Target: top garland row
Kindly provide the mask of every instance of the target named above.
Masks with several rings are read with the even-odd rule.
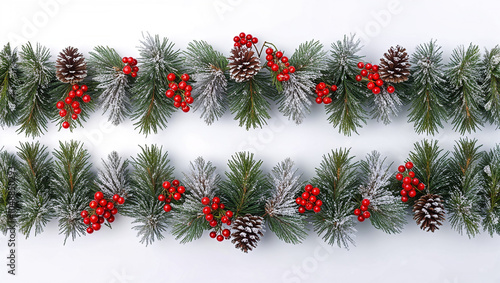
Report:
[[[184,52],[179,50],[168,39],[146,34],[139,48],[140,58],[123,57],[110,47],[97,46],[89,53],[88,60],[74,47],[65,48],[54,63],[47,48],[29,43],[21,47],[19,52],[7,44],[0,53],[0,126],[19,126],[18,132],[34,137],[46,133],[48,121],[52,120],[64,128],[74,129],[89,117],[89,113],[99,107],[108,115],[109,121],[116,125],[130,117],[140,132],[147,135],[165,128],[172,113],[179,108],[186,113],[192,108],[200,113],[206,124],[213,124],[229,108],[240,125],[247,129],[262,127],[270,117],[270,102],[276,100],[281,113],[300,125],[316,103],[325,105],[328,121],[344,135],[355,133],[371,117],[388,125],[404,104],[410,105],[409,122],[414,124],[415,132],[433,135],[443,128],[443,123],[450,119],[454,129],[462,134],[477,131],[487,122],[500,127],[500,47],[496,46],[482,55],[477,45],[459,46],[453,50],[449,63],[444,64],[441,48],[434,40],[419,45],[411,57],[402,46],[391,47],[378,62],[366,62],[360,54],[360,41],[353,36],[347,36],[331,45],[328,53],[319,41],[312,40],[301,44],[290,57],[272,43],[242,32],[227,42],[232,48],[228,59],[205,41],[192,41]]]

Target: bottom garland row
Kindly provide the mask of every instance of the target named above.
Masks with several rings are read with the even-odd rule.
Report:
[[[235,246],[245,252],[254,249],[263,235],[265,226],[284,242],[297,244],[305,240],[307,223],[312,223],[313,228],[326,242],[346,248],[354,242],[356,222],[370,223],[376,228],[388,233],[400,233],[406,223],[405,215],[411,209],[417,224],[424,230],[434,232],[447,219],[453,229],[472,237],[479,233],[481,228],[491,235],[500,233],[500,146],[482,152],[476,140],[459,139],[451,153],[440,149],[437,141],[422,140],[416,143],[406,163],[393,170],[376,151],[369,153],[363,161],[355,162],[347,149],[333,150],[324,156],[314,178],[306,183],[291,159],[278,163],[268,175],[261,170],[262,161],[256,161],[251,153],[236,153],[228,162],[228,169],[223,180],[212,163],[200,157],[191,163],[190,170],[177,180],[173,175],[174,169],[169,163],[168,153],[156,145],[141,147],[140,153],[129,161],[112,152],[95,173],[92,168],[87,151],[79,141],[61,142],[50,158],[48,148],[38,143],[20,143],[17,155],[0,150],[0,228],[4,233],[7,229],[16,228],[27,237],[43,232],[44,226],[53,218],[58,219],[60,233],[65,235],[65,240],[100,230],[102,225],[110,226],[118,213],[132,217],[141,242],[147,245],[162,237],[168,226],[173,235],[183,243],[202,237],[205,231],[210,231],[209,236],[218,240],[230,239]]]

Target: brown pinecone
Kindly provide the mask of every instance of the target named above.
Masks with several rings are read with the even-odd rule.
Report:
[[[229,58],[230,77],[237,82],[244,82],[249,80],[258,73],[261,67],[260,64],[260,60],[254,51],[249,48],[243,47],[234,47],[231,51],[232,55]]]
[[[82,54],[78,52],[78,49],[70,46],[66,48],[60,53],[56,62],[56,75],[59,80],[64,83],[69,83],[73,84],[83,80],[87,75],[87,68],[85,60]]]
[[[263,236],[263,218],[259,216],[254,216],[250,214],[246,214],[246,215],[239,217],[234,221],[233,226],[234,231],[232,234],[233,239],[232,242],[235,246],[235,247],[240,249],[246,253],[256,247],[259,241],[261,236]]]
[[[406,49],[398,45],[396,47],[392,47],[387,51],[389,52],[384,54],[384,58],[380,59],[379,71],[380,79],[386,82],[394,83],[398,83],[403,82],[407,80],[410,74],[409,67],[410,67],[409,60],[409,56],[406,51]]]
[[[442,221],[445,219],[444,214],[445,214],[442,197],[438,195],[432,194],[428,194],[423,196],[414,204],[413,208],[414,216],[413,218],[422,229],[428,232],[429,231],[434,232],[438,227],[442,225]]]

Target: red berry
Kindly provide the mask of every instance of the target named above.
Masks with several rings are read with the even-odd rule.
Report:
[[[74,108],[79,108],[80,106],[79,102],[75,101],[73,101],[71,105],[73,109]]]
[[[243,38],[240,40],[240,44],[243,45],[245,45],[249,42],[245,39],[247,38]]]
[[[362,75],[360,76],[366,77],[368,75],[368,71],[364,69],[362,70],[361,70],[360,74]]]
[[[403,184],[403,188],[407,191],[409,191],[413,189],[412,185],[408,183],[407,184]]]
[[[404,196],[402,196],[401,199],[402,202],[407,202],[408,201],[408,197]]]
[[[358,216],[362,214],[360,213],[362,213],[360,209],[355,209],[354,211],[354,215]]]
[[[106,206],[106,207],[108,210],[112,210],[114,208],[114,204],[112,202],[108,202]]]
[[[175,81],[176,77],[177,76],[173,73],[169,73],[167,76],[167,80],[170,81]]]
[[[317,97],[315,101],[316,101],[317,104],[321,104],[323,101],[324,100],[320,97]]]
[[[405,177],[403,180],[403,183],[406,184],[410,184],[412,181],[413,180],[409,177]]]
[[[224,209],[225,207],[226,206],[222,203],[220,203],[219,207],[220,209]]]
[[[211,208],[209,206],[205,206],[203,209],[203,213],[206,214],[210,214],[211,212]]]
[[[241,44],[239,42],[235,42],[237,43],[234,43],[234,47],[241,47]]]
[[[126,64],[128,61],[127,57],[123,57],[122,60],[122,62]]]
[[[73,110],[74,114],[75,114],[79,115],[81,112],[81,108],[76,108],[74,109]]]
[[[249,41],[247,41],[246,45],[249,49],[250,48],[252,47],[252,43]]]
[[[233,39],[234,42],[239,42],[240,41],[240,37],[239,36],[235,36]]]
[[[305,213],[305,208],[302,206],[301,205],[298,209],[298,212],[301,213]]]
[[[172,98],[174,95],[174,91],[170,89],[168,90],[167,90],[165,94],[168,98]]]
[[[184,106],[183,108],[182,106],[182,111],[186,113],[189,112],[190,108],[189,106]]]
[[[398,167],[398,171],[402,173],[406,171],[404,170],[406,170],[404,166],[402,166],[402,165]]]
[[[301,195],[303,199],[308,199],[310,195],[308,192],[303,192],[305,193],[301,193],[303,194]]]
[[[315,206],[314,205],[313,210],[315,213],[319,213],[321,211],[321,207],[319,206]]]
[[[90,218],[91,223],[97,223],[99,219],[97,215],[93,214],[95,215],[91,215]]]
[[[72,90],[76,91],[77,90],[79,89],[79,85],[78,84],[74,84],[73,86],[72,84]]]
[[[181,194],[179,193],[175,193],[173,196],[174,199],[176,200],[180,200],[181,198]]]
[[[357,64],[358,68],[363,69],[364,67],[364,63],[362,62],[360,62]]]
[[[166,198],[165,195],[161,194],[158,196],[158,200],[162,202],[165,201]]]
[[[315,202],[316,206],[322,206],[323,202],[320,200],[316,200],[316,204]]]
[[[214,197],[212,200],[213,203],[220,203],[220,198],[218,197]]]
[[[374,87],[372,90],[373,94],[377,95],[378,94],[380,93],[380,88],[378,87]]]
[[[373,78],[373,74],[368,74],[367,77],[368,80],[372,80]]]
[[[71,90],[68,94],[68,97],[73,98],[77,97],[76,96],[76,92],[72,90],[72,92]]]
[[[135,65],[132,69],[133,72],[137,73],[139,70],[140,69],[136,66]]]
[[[80,97],[85,93],[80,89],[75,92],[75,93],[77,97]]]
[[[369,82],[367,85],[367,88],[371,90],[375,87],[375,84],[373,82]]]
[[[365,211],[368,210],[368,207],[363,205],[361,205],[360,208],[361,211]]]
[[[258,38],[254,37],[252,39],[252,43],[255,44],[259,43],[258,42]]]
[[[214,218],[213,214],[209,214],[211,213],[205,215],[205,219],[210,222],[210,220],[211,222]]]
[[[219,204],[217,203],[213,203],[211,206],[212,210],[217,210],[219,208]]]
[[[365,66],[366,70],[370,70],[372,67],[373,66],[369,63],[368,62]]]
[[[190,77],[188,74],[184,74],[181,76],[181,80],[186,82],[187,81],[191,78]]]
[[[412,183],[413,185],[417,186],[420,182],[418,178],[413,178]]]
[[[373,65],[372,67],[372,71],[377,72],[379,70],[379,66],[377,65]]]
[[[221,217],[221,222],[224,223],[225,223],[229,220],[227,216],[226,217],[225,215]]]
[[[378,86],[382,86],[383,85],[383,81],[379,79],[377,80],[376,80],[375,84]]]
[[[281,61],[284,63],[288,62],[288,57],[285,56],[281,58]]]
[[[110,223],[114,222],[115,218],[112,214],[107,220],[109,224]]]
[[[266,57],[267,62],[268,61],[272,61],[274,58],[275,57],[270,54],[269,53]]]
[[[210,232],[209,236],[212,238],[215,238],[217,236],[215,231],[211,231],[213,232]]]
[[[71,116],[73,120],[75,120],[79,117],[78,116],[77,114],[72,114],[72,116]]]
[[[271,68],[273,70],[271,71],[277,72],[279,70],[279,66],[277,64],[273,64]]]
[[[316,187],[312,189],[311,193],[316,196],[319,195],[320,191],[320,189]]]
[[[215,220],[213,220],[209,222],[209,224],[212,228],[213,227],[217,226],[217,221]]]
[[[409,171],[408,175],[409,175],[410,178],[414,178],[415,177],[415,173],[413,171]]]
[[[316,196],[312,195],[309,197],[309,202],[313,203],[313,205],[316,201]]]
[[[69,128],[70,125],[69,122],[66,121],[62,123],[62,127],[66,129]]]
[[[247,40],[250,40],[254,37],[250,34],[247,34],[246,37]]]
[[[224,238],[222,235],[218,235],[216,239],[217,239],[217,241],[221,242],[225,239]]]
[[[132,57],[128,57],[127,59],[127,63],[132,64],[134,62],[134,58]]]
[[[62,101],[58,101],[56,105],[56,108],[60,109],[64,108],[64,103]]]
[[[364,217],[360,215],[359,217],[358,215],[358,221],[361,222],[362,222],[366,219]]]
[[[403,190],[400,191],[400,195],[406,197],[407,195],[407,191],[403,189]]]
[[[130,76],[134,78],[137,77],[137,73],[135,72],[133,72],[129,75],[132,75]]]
[[[210,199],[208,197],[204,197],[201,199],[201,203],[204,205],[208,205],[210,203]]]
[[[72,102],[72,98],[70,97],[66,97],[65,100],[66,105],[67,104],[71,104]]]
[[[412,169],[414,165],[413,164],[412,162],[407,162],[405,165],[406,168],[410,170]]]
[[[363,199],[362,201],[362,205],[367,206],[369,206],[370,202],[370,200],[368,199]]]
[[[328,104],[330,104],[332,101],[333,100],[329,97],[324,97],[323,99],[323,103]]]
[[[182,99],[181,95],[175,95],[174,100],[175,102],[179,102],[179,104],[182,100]]]
[[[230,236],[230,231],[228,229],[224,229],[222,232],[222,235],[227,238],[228,237]]]
[[[302,199],[301,202],[301,204],[299,205],[305,206],[307,202],[307,200],[306,199]]]
[[[124,70],[122,70],[124,74],[128,74],[127,75],[131,73],[132,70],[130,66],[128,65],[127,65],[122,69]]]
[[[96,231],[100,230],[101,226],[101,224],[99,223],[94,223],[93,225],[92,223],[92,228],[95,232]]]
[[[375,80],[379,80],[380,79],[380,75],[377,73],[376,73],[372,75],[372,79]]]
[[[181,194],[185,193],[185,187],[183,186],[179,186],[177,190],[177,192]]]
[[[99,200],[99,205],[104,207],[105,206],[107,205],[107,200],[103,199]]]
[[[362,80],[362,76],[361,75],[357,75],[355,78],[357,82],[358,80],[358,82]]]
[[[112,198],[114,202],[115,201],[116,203],[116,200],[117,202],[120,197],[118,194],[114,194]]]
[[[178,108],[181,107],[181,103],[176,101],[175,103],[174,101],[174,107]]]
[[[388,88],[387,86],[387,92],[390,93],[394,93],[395,89],[393,86],[389,86]]]
[[[59,114],[61,117],[65,117],[67,115],[67,111],[65,109],[61,109],[59,112]]]
[[[226,212],[226,216],[230,218],[234,217],[233,216],[233,212],[229,210],[227,211]]]
[[[95,209],[98,205],[98,203],[97,202],[93,200],[93,202],[92,200],[89,204],[89,207]]]
[[[314,187],[310,184],[306,185],[304,189],[306,192],[310,192],[313,188]]]
[[[294,73],[296,70],[297,69],[293,66],[290,66],[289,69],[289,73]]]
[[[369,211],[365,211],[363,214],[363,217],[366,219],[370,218],[371,215]]]
[[[81,212],[81,217],[84,218],[86,218],[88,215],[88,211],[84,210]]]
[[[95,211],[97,215],[101,215],[104,214],[104,208],[100,207],[98,207]]]
[[[90,227],[88,227],[86,231],[87,231],[88,234],[91,234],[95,231]]]
[[[414,190],[410,190],[408,194],[409,197],[412,198],[416,196],[416,191]]]
[[[272,55],[274,51],[272,48],[267,48],[266,50],[266,54],[271,54]]]
[[[82,101],[85,103],[87,103],[91,101],[91,97],[89,95],[85,95],[82,97]]]
[[[176,179],[172,181],[172,185],[177,187],[178,185],[179,187],[180,182]]]
[[[396,175],[396,179],[399,181],[401,181],[403,179],[403,175],[401,173],[397,173]]]
[[[167,189],[171,187],[171,183],[168,181],[164,181],[162,185],[164,189]]]
[[[84,224],[88,225],[92,222],[90,222],[90,218],[87,217],[83,219]]]
[[[125,201],[126,200],[122,197],[119,197],[118,201],[117,199],[118,204],[120,204],[120,205],[124,203]]]
[[[103,221],[105,221],[103,217],[98,217],[98,222],[97,223],[101,224],[105,222]]]
[[[331,87],[331,91],[333,92],[337,91],[337,86],[336,85],[332,85]]]
[[[189,96],[185,98],[186,103],[191,104],[195,101],[194,100],[193,97]]]
[[[302,198],[301,197],[297,197],[296,200],[296,202],[299,206],[301,204]]]
[[[279,58],[280,58],[284,55],[283,54],[281,51],[277,51],[276,53],[276,57]]]
[[[107,219],[110,217],[111,217],[111,213],[109,211],[105,211],[105,213],[103,215],[104,218]]]
[[[165,212],[167,212],[171,211],[172,208],[170,204],[165,204],[163,208]]]
[[[419,183],[421,184],[418,184],[417,189],[421,191],[425,189],[425,185],[423,183]]]
[[[246,34],[243,32],[242,32],[239,34],[240,38],[245,38]]]

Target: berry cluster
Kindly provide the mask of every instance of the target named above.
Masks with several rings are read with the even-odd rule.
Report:
[[[137,60],[132,57],[123,57],[121,61],[127,65],[122,69],[123,73],[127,75],[130,74],[134,79],[137,75],[137,71],[138,73],[139,69],[136,65],[137,65]]]
[[[80,86],[77,84],[72,84],[72,90],[68,92],[68,96],[64,100],[64,102],[59,100],[56,104],[57,109],[60,109],[59,115],[67,120],[62,123],[62,127],[66,129],[70,127],[69,119],[68,116],[71,116],[71,119],[75,120],[78,119],[78,115],[81,114],[80,102],[76,101],[76,97],[80,97],[82,102],[87,103],[91,100],[90,96],[84,93],[89,89],[85,84]]]
[[[384,81],[380,79],[379,70],[379,65],[373,65],[369,63],[364,64],[363,62],[359,62],[357,66],[361,69],[360,74],[361,75],[357,75],[355,79],[358,81],[362,81],[363,80],[368,81],[367,88],[372,91],[373,94],[379,94],[384,83]],[[393,93],[395,90],[394,86],[390,85],[386,88],[388,93]]]
[[[189,74],[184,74],[180,76],[180,81],[174,73],[169,73],[167,77],[169,83],[169,88],[165,94],[168,98],[174,98],[174,106],[177,108],[181,107],[183,112],[188,112],[191,108],[187,105],[193,103],[193,97],[191,96],[192,86],[187,84],[187,82],[190,78]],[[178,83],[175,82],[178,81]]]
[[[258,38],[254,37],[250,34],[246,34],[243,32],[242,32],[238,35],[240,36],[235,36],[233,39],[235,43],[234,44],[235,47],[247,46],[245,47],[250,48],[253,47],[251,46],[258,43]]]
[[[81,214],[84,224],[89,225],[87,229],[87,233],[91,234],[95,231],[99,231],[106,218],[108,223],[114,222],[115,218],[114,216],[118,211],[115,205],[120,205],[126,202],[124,198],[117,194],[113,195],[112,200],[106,200],[102,192],[99,191],[94,194],[94,199],[89,204],[90,209],[81,211]]]
[[[363,199],[361,203],[361,207],[354,210],[354,215],[358,216],[358,220],[359,222],[363,222],[366,219],[370,218],[371,215],[369,211],[368,210],[370,203],[369,199]]]
[[[317,213],[321,211],[321,207],[323,203],[317,196],[318,196],[320,192],[320,188],[314,187],[310,184],[309,184],[305,186],[304,191],[301,195],[300,197],[297,197],[296,202],[299,206],[298,211],[300,213],[305,213],[306,210],[312,210],[316,213]]]
[[[271,48],[267,48],[266,53],[267,67],[269,67],[272,72],[276,75],[276,79],[281,82],[284,81],[288,81],[290,78],[290,73],[294,73],[296,71],[295,67],[290,65],[288,57],[284,56],[282,51],[275,51]]]
[[[233,216],[233,212],[229,210],[225,210],[225,205],[220,202],[220,197],[214,197],[211,201],[209,197],[204,197],[201,199],[201,203],[206,206],[202,209],[206,219],[211,227],[215,228],[215,231],[210,232],[210,237],[215,238],[220,242],[226,239],[230,239],[230,229],[222,229],[222,224],[226,224],[228,226],[232,225],[230,220]],[[220,233],[217,236],[217,230]]]
[[[319,104],[324,103],[329,105],[332,101],[330,89],[332,93],[338,90],[336,85],[328,85],[323,82],[321,82],[316,85],[316,91],[315,91],[318,97],[316,99],[316,103]]]
[[[396,174],[396,179],[399,181],[403,181],[402,188],[403,188],[400,192],[402,201],[407,202],[411,198],[416,197],[416,188],[420,191],[425,189],[424,183],[421,183],[419,179],[415,177],[415,173],[411,170],[414,166],[412,162],[407,162],[404,166],[402,165],[398,167],[399,173]]]
[[[158,200],[161,202],[166,202],[166,203],[163,208],[165,212],[168,212],[172,210],[172,208],[170,204],[172,200],[179,201],[186,190],[184,186],[180,186],[179,187],[180,183],[178,180],[173,180],[172,182],[166,181],[162,185],[164,189],[158,196]]]

